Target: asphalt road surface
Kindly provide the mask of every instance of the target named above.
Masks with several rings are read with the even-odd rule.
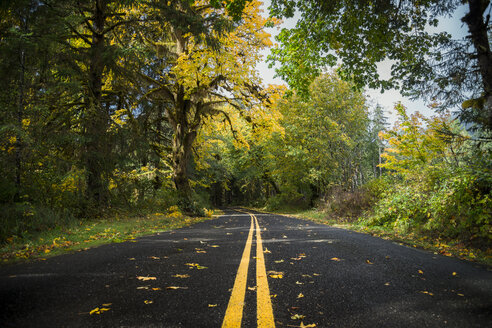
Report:
[[[78,253],[64,255],[30,263],[0,267],[0,327],[384,327],[492,327],[492,272],[489,268],[420,250],[366,235],[283,216],[257,213],[253,215],[229,209],[224,216],[186,228],[137,239],[133,242],[106,245]]]

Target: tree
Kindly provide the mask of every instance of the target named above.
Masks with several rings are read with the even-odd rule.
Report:
[[[230,120],[227,114],[219,106],[228,104],[247,115],[252,116],[255,110],[268,105],[269,93],[260,89],[260,79],[254,67],[259,60],[259,50],[270,45],[269,35],[262,29],[271,21],[260,17],[258,0],[246,3],[240,22],[235,23],[224,9],[217,9],[205,2],[187,3],[171,3],[171,7],[153,7],[155,17],[163,17],[151,28],[161,33],[154,33],[151,38],[142,34],[141,37],[155,53],[154,61],[160,62],[159,76],[142,75],[150,87],[147,96],[156,101],[164,103],[166,117],[173,130],[171,165],[173,169],[173,177],[174,183],[184,202],[184,206],[190,208],[191,189],[188,170],[193,146],[199,130],[205,118],[220,115]],[[193,18],[194,23],[201,22],[198,26],[207,30],[191,31],[192,25],[185,25],[179,20],[175,20],[173,16],[160,15],[165,10],[173,10],[180,16]]]
[[[352,190],[361,185],[363,180],[361,167],[363,163],[364,139],[369,121],[364,97],[361,93],[353,90],[351,84],[343,81],[335,74],[326,74],[318,77],[310,86],[308,99],[295,95],[287,99],[279,105],[279,109],[283,115],[282,124],[285,128],[284,148],[279,147],[275,150],[277,166],[275,172],[281,172],[281,185],[298,184],[305,184],[297,190],[309,188],[313,198],[328,194],[332,188],[341,188],[347,190]]]
[[[407,95],[441,102],[441,108],[462,105],[461,117],[464,121],[476,123],[480,129],[492,130],[492,57],[489,38],[490,0],[449,1],[428,0],[422,1],[386,0],[368,1],[364,0],[324,1],[312,1],[273,0],[270,9],[274,17],[292,17],[296,9],[302,15],[294,29],[282,31],[278,37],[281,46],[273,50],[270,59],[271,63],[281,63],[276,73],[298,90],[306,91],[308,83],[327,66],[335,66],[338,57],[343,62],[339,72],[343,78],[353,80],[358,85],[384,90],[395,87],[400,88]],[[426,28],[437,26],[441,17],[451,16],[457,7],[466,2],[470,11],[461,19],[469,28],[469,36],[462,40],[453,40],[447,32],[432,33]],[[392,78],[383,81],[378,74],[376,64],[386,59],[394,60],[392,67]]]

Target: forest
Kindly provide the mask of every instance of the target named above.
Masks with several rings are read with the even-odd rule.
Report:
[[[75,226],[123,216],[145,217],[156,213],[182,221],[187,216],[208,216],[215,207],[248,206],[271,211],[312,210],[331,220],[420,236],[476,248],[492,257],[492,63],[490,17],[490,0],[344,1],[272,0],[268,13],[262,13],[259,0],[89,0],[10,0],[0,2],[0,246],[7,250],[14,242],[24,246],[47,230],[67,231]],[[426,100],[435,114],[431,117],[409,112],[401,103],[394,104],[398,119],[392,127],[382,107],[369,101],[364,91],[366,87],[383,90],[395,88],[408,96]],[[442,19],[464,4],[468,13],[460,19],[469,32],[465,38],[455,41],[448,32],[429,32]],[[256,67],[263,49],[271,49],[267,60],[287,85],[264,85]],[[294,29],[283,29],[274,41],[266,30],[297,14],[299,18]],[[378,75],[377,64],[386,59],[392,59],[391,78],[384,80]]]

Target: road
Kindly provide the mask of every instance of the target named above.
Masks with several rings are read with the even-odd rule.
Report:
[[[367,235],[288,217],[255,212],[251,214],[228,209],[224,216],[189,227],[140,238],[135,241],[107,245],[80,252],[28,263],[0,267],[0,327],[337,327],[492,327],[492,270],[476,264],[438,255]]]

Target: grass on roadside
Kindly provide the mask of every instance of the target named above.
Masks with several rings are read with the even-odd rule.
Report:
[[[457,240],[440,240],[429,236],[417,234],[413,232],[405,233],[381,227],[370,227],[365,225],[363,221],[355,219],[332,218],[329,214],[314,209],[308,210],[297,210],[290,208],[290,209],[273,211],[275,213],[294,217],[322,224],[325,224],[364,233],[387,240],[391,240],[401,244],[434,252],[434,254],[440,254],[445,256],[454,257],[492,266],[492,249],[489,248],[484,250],[470,247]],[[264,211],[262,208],[258,210]]]
[[[3,264],[36,259],[42,260],[48,257],[70,252],[87,250],[89,248],[109,243],[115,243],[127,241],[133,241],[136,237],[184,227],[210,219],[212,213],[210,212],[208,217],[193,218],[180,215],[165,215],[161,213],[157,213],[140,217],[124,216],[118,216],[91,221],[80,221],[67,227],[60,227],[41,232],[28,238],[20,238],[16,236],[8,238],[7,243],[0,246],[0,259]]]

